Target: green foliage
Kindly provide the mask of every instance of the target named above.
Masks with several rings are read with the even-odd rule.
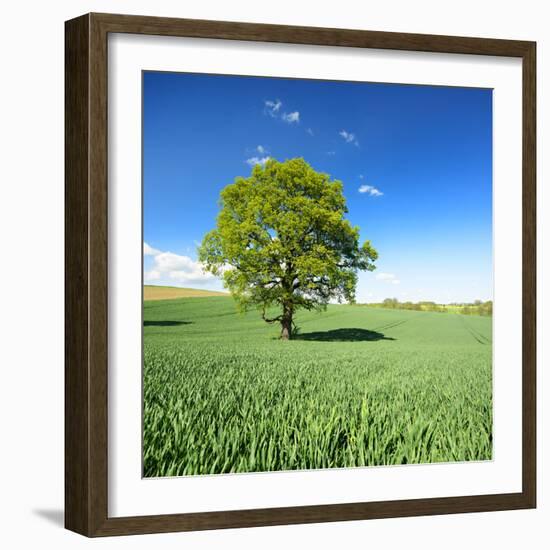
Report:
[[[420,311],[427,311],[445,313],[458,313],[466,315],[473,315],[492,316],[493,308],[493,301],[482,302],[481,300],[477,300],[472,303],[468,303],[438,304],[432,301],[423,301],[415,303],[409,301],[405,302],[401,302],[395,298],[386,298],[382,303],[376,303],[362,304],[371,307],[379,307],[393,309]]]
[[[358,227],[353,227],[345,217],[347,211],[342,182],[330,180],[329,175],[317,172],[301,158],[281,162],[271,159],[264,166],[256,165],[249,178],[240,177],[222,190],[216,228],[205,236],[199,250],[199,258],[208,271],[223,277],[224,284],[244,311],[252,304],[260,309],[265,320],[269,322],[279,322],[288,329],[295,312],[301,309],[324,309],[331,299],[354,302],[358,270],[373,270],[377,253],[368,240],[360,245]],[[276,315],[270,318],[266,316],[267,309],[276,306]]]
[[[459,312],[468,315],[477,315],[492,316],[493,312],[493,302],[491,301],[482,302],[478,300],[472,305],[465,304],[458,306]]]
[[[492,459],[492,371],[491,320],[485,317],[370,308],[330,304],[324,313],[302,311],[297,317],[302,333],[286,346],[277,340],[275,331],[252,314],[239,315],[230,297],[208,297],[144,303],[144,471],[146,477],[239,472],[251,472]]]

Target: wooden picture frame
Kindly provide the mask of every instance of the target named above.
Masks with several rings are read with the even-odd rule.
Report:
[[[536,504],[536,126],[536,46],[534,42],[350,30],[102,14],[87,14],[65,23],[66,50],[65,71],[66,85],[65,114],[66,118],[65,205],[66,264],[65,293],[66,312],[65,399],[65,524],[67,529],[92,537],[103,536],[383,518],[533,508]],[[108,517],[108,417],[107,394],[108,365],[107,340],[108,307],[107,120],[107,38],[109,33],[121,33],[366,48],[513,57],[521,59],[523,75],[523,134],[522,139],[523,241],[522,458],[522,491],[517,493],[292,507],[129,517]]]

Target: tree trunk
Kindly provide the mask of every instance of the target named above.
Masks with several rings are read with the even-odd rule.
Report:
[[[281,334],[280,338],[283,340],[290,340],[292,336],[292,309],[284,306],[283,315],[281,322]]]

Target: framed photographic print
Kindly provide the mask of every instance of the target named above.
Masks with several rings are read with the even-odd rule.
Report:
[[[88,536],[100,536],[532,508],[536,506],[535,379],[536,262],[535,209],[535,43],[519,41],[100,14],[89,14],[66,22],[66,528]]]

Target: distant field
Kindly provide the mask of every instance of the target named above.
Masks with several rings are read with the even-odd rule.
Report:
[[[185,288],[162,286],[144,285],[144,301],[157,300],[164,300],[180,298],[218,296],[227,296],[227,293],[214,291]]]
[[[296,339],[285,343],[277,339],[279,329],[262,321],[257,312],[238,314],[232,298],[218,296],[144,302],[144,475],[148,477],[182,475],[481,460],[492,458],[492,318],[338,305],[331,306],[322,314],[305,312],[296,316],[300,331]]]

